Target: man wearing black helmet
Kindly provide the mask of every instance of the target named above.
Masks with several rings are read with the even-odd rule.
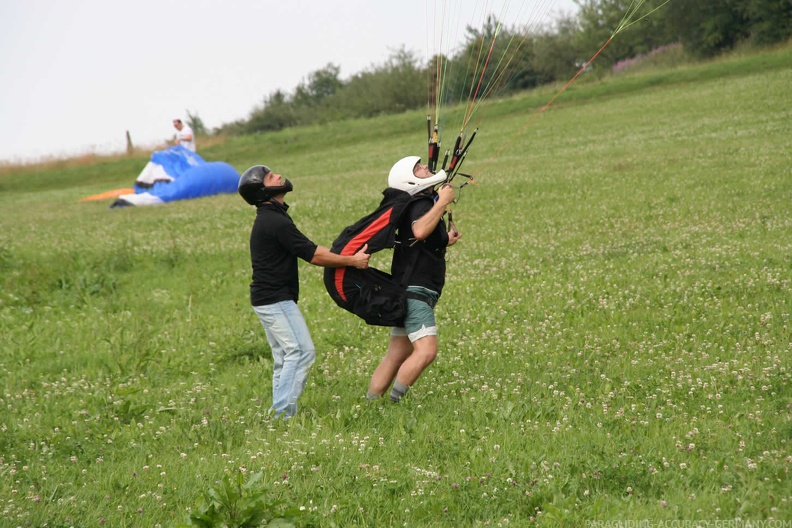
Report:
[[[262,165],[256,165],[244,172],[240,179],[238,191],[244,200],[258,209],[250,237],[250,250],[253,274],[250,289],[251,303],[263,326],[273,354],[273,401],[270,411],[277,417],[289,418],[297,412],[297,401],[304,388],[309,371],[315,360],[315,349],[306,323],[297,305],[299,294],[298,258],[317,266],[330,267],[352,266],[361,269],[368,267],[367,245],[353,255],[345,256],[332,253],[328,248],[316,245],[301,233],[287,213],[288,207],[284,200],[285,194],[293,190],[291,182]]]

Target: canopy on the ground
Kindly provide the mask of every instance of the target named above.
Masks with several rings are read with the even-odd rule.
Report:
[[[240,176],[237,170],[226,162],[207,162],[197,154],[181,146],[176,146],[163,150],[154,152],[150,160],[135,181],[133,192],[120,195],[111,207],[154,205],[180,200],[197,198],[225,193],[236,193]]]

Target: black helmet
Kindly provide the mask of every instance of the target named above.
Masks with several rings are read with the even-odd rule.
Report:
[[[264,165],[255,165],[248,169],[241,175],[238,186],[238,192],[247,203],[251,205],[258,205],[269,200],[274,196],[292,191],[293,187],[290,181],[286,178],[284,186],[272,186],[268,187],[264,185],[264,177],[271,172],[271,169]]]

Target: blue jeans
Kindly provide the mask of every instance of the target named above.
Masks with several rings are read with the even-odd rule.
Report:
[[[297,411],[297,401],[305,386],[310,369],[316,358],[315,348],[303,315],[294,301],[283,301],[273,304],[253,307],[265,330],[267,338],[272,350],[273,360],[273,382],[272,386],[273,402],[270,411],[274,411],[276,417],[283,415],[284,419],[293,416]]]

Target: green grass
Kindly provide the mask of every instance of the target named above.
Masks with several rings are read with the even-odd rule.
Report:
[[[792,520],[792,403],[790,309],[792,278],[792,171],[790,167],[792,49],[576,84],[521,134],[520,129],[554,93],[548,89],[489,105],[465,168],[476,175],[480,185],[466,187],[453,213],[464,238],[449,253],[448,283],[438,308],[441,353],[401,405],[363,403],[369,377],[384,351],[388,329],[373,328],[335,307],[323,288],[321,269],[301,264],[302,306],[319,353],[297,417],[286,423],[265,420],[270,397],[271,356],[263,332],[248,303],[249,263],[247,240],[254,211],[235,195],[221,196],[154,207],[108,210],[109,202],[79,202],[84,196],[132,184],[147,156],[2,169],[0,185],[0,526],[176,526],[201,511],[213,526],[240,526],[245,505],[303,526],[584,526],[587,521],[667,520]],[[323,245],[377,204],[391,163],[407,153],[423,153],[425,115],[416,113],[233,139],[200,152],[208,160],[225,160],[240,170],[265,162],[294,181],[290,212],[301,230]],[[388,254],[375,256],[387,268]]]

